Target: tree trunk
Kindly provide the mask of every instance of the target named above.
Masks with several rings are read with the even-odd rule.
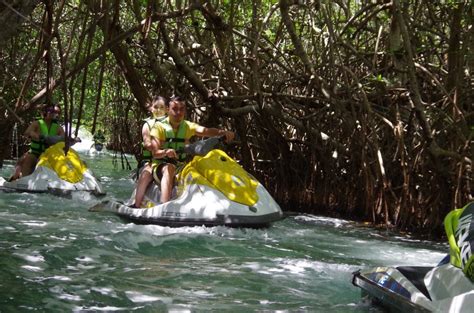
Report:
[[[0,28],[0,50],[4,47],[11,37],[12,37],[16,34],[18,29],[23,23],[28,22],[29,16],[41,1],[39,0],[34,0],[30,1],[26,0],[18,0],[14,1],[5,1],[0,4],[0,25],[2,25]]]

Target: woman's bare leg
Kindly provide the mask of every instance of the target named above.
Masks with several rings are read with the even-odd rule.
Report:
[[[171,198],[172,191],[174,183],[175,173],[176,169],[175,165],[171,164],[166,164],[162,169],[161,190],[161,194],[160,199],[161,203],[163,203],[168,202]]]

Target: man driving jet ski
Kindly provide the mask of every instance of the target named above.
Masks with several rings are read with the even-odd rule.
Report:
[[[38,161],[39,156],[50,146],[60,141],[64,141],[65,131],[59,124],[57,120],[60,113],[60,107],[56,104],[44,106],[42,113],[42,117],[32,122],[23,135],[31,139],[30,149],[25,153],[22,156],[18,161],[15,167],[15,171],[8,181],[12,181],[31,174],[34,170]],[[74,142],[80,142],[80,138],[75,138]]]

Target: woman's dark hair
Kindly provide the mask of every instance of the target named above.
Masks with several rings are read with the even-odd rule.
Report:
[[[168,106],[167,101],[167,99],[161,96],[154,96],[148,103],[148,107],[152,106],[155,103],[159,101],[164,101],[162,102],[166,105],[164,106]]]

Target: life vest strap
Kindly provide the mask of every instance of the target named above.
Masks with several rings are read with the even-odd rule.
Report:
[[[184,143],[185,141],[185,139],[183,138],[179,138],[173,137],[175,138],[166,138],[166,140],[164,141],[171,143]]]

